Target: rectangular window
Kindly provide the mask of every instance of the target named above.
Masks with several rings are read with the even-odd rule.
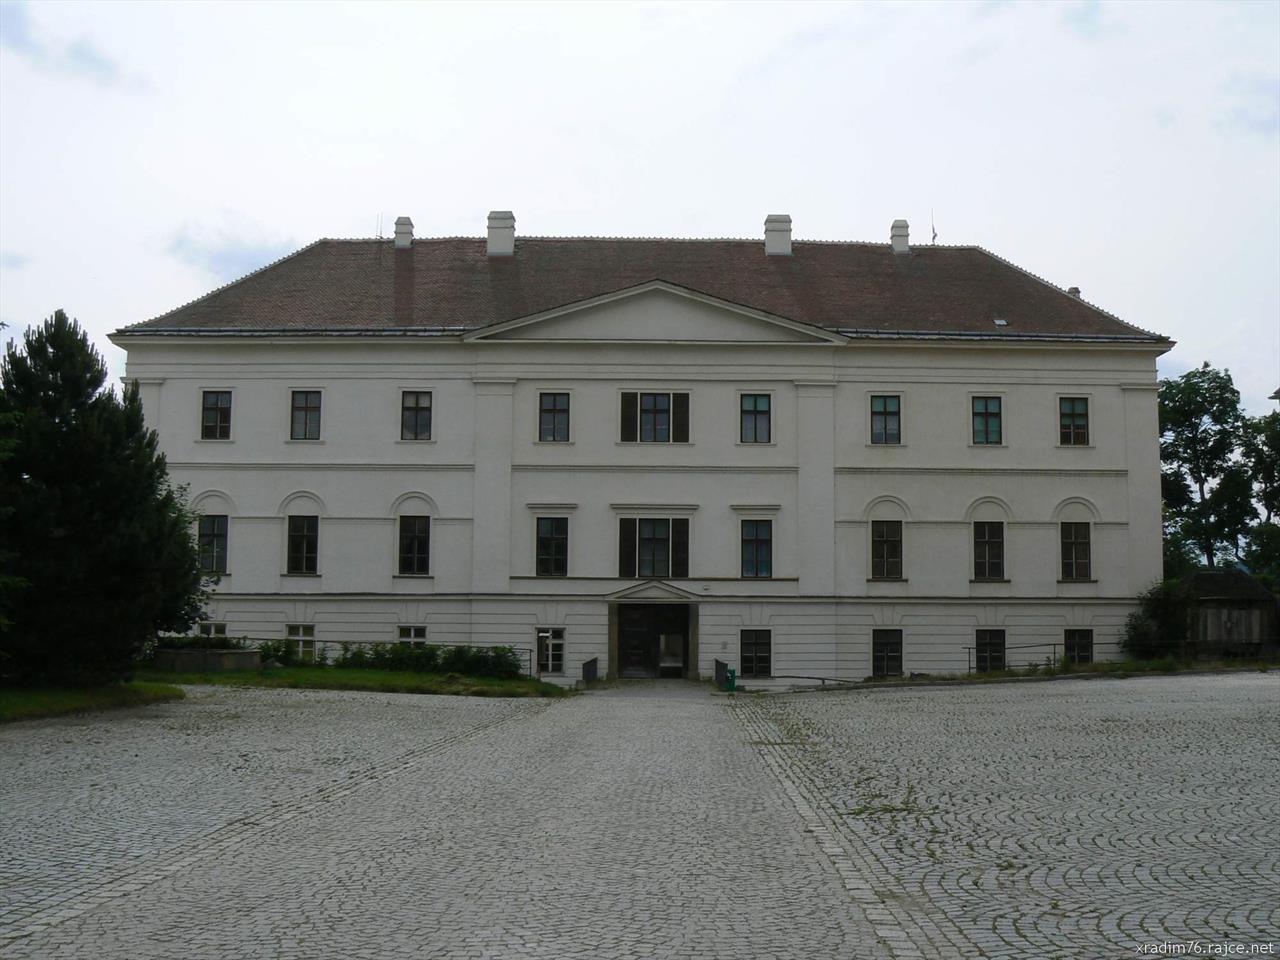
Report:
[[[430,440],[432,431],[432,393],[428,391],[402,391],[401,428],[401,440]]]
[[[538,670],[539,674],[547,674],[560,675],[564,673],[565,630],[561,628],[537,628],[537,644]]]
[[[199,542],[199,559],[201,571],[207,574],[227,574],[227,564],[228,517],[223,515],[204,515],[199,518],[198,538]]]
[[[972,425],[974,445],[998,445],[1002,443],[1002,401],[1000,397],[972,397]]]
[[[624,392],[621,396],[621,415],[620,436],[621,442],[662,443],[687,443],[689,439],[689,393],[648,392]]]
[[[771,396],[767,394],[741,394],[740,399],[740,443],[771,443]]]
[[[975,580],[1004,580],[1004,522],[974,522],[974,558],[975,562],[974,575]]]
[[[619,577],[628,578],[688,577],[689,535],[689,520],[685,518],[645,518],[619,518]]]
[[[1093,662],[1093,631],[1089,629],[1067,629],[1064,633],[1064,655],[1067,662],[1074,664],[1085,664]]]
[[[741,577],[746,578],[772,578],[772,520],[742,520],[741,525]]]
[[[975,667],[978,672],[1002,670],[1006,668],[1005,653],[1005,630],[978,630],[976,634],[975,647]]]
[[[425,645],[427,630],[426,625],[399,625],[397,631],[398,642],[402,645],[420,647]]]
[[[570,437],[570,394],[566,392],[539,393],[539,442],[568,442]]]
[[[425,575],[429,574],[430,550],[430,516],[400,516],[399,521],[399,559],[398,570],[401,575]]]
[[[291,440],[316,440],[320,439],[321,393],[317,391],[291,391]]]
[[[902,522],[894,520],[873,520],[871,524],[872,544],[872,560],[871,575],[872,579],[886,579],[895,580],[902,579]]]
[[[315,629],[313,624],[286,624],[286,631],[287,639],[296,642],[299,658],[307,663],[315,660]]]
[[[227,634],[226,624],[222,622],[210,622],[206,621],[198,623],[198,635],[202,637],[212,639],[225,638]]]
[[[902,676],[903,672],[902,647],[903,649],[902,631],[894,629],[875,629],[872,634],[872,676],[877,677]]]
[[[288,529],[287,574],[317,574],[319,517],[315,516],[288,516]]]
[[[744,677],[766,678],[771,676],[771,630],[749,629],[740,631],[740,655],[739,676]]]
[[[1090,526],[1089,522],[1064,522],[1060,524],[1061,536],[1061,567],[1063,580],[1089,580],[1091,576],[1091,557]]]
[[[229,440],[231,436],[231,423],[232,395],[230,391],[203,391],[202,404],[201,439],[208,440]]]
[[[901,444],[901,401],[899,395],[874,395],[870,397],[871,407],[871,443],[876,444]]]
[[[563,577],[568,575],[567,553],[568,549],[568,517],[537,517],[536,522],[536,576]]]
[[[1060,445],[1087,445],[1089,441],[1088,416],[1088,398],[1061,397],[1059,401],[1060,427]]]

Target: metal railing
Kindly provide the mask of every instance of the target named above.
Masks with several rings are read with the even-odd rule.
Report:
[[[998,670],[1026,668],[1035,665],[1055,666],[1059,661],[1058,649],[1064,646],[1061,642],[1048,643],[1005,645],[1002,652],[1003,665],[994,669]],[[1020,663],[1013,663],[1008,656],[1008,652],[1013,650],[1046,649],[1050,651],[1049,655],[1043,659],[1033,658]],[[971,673],[976,672],[976,646],[964,647],[967,655],[967,672]],[[1072,662],[1092,662],[1092,656],[1087,660],[1076,660]],[[988,670],[992,669],[988,663]]]

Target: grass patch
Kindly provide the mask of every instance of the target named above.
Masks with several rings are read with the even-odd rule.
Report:
[[[0,722],[5,722],[143,705],[182,699],[186,694],[178,687],[165,683],[133,681],[129,683],[83,688],[0,688]]]
[[[503,679],[452,674],[435,674],[334,667],[291,667],[284,666],[259,670],[213,673],[175,673],[155,671],[139,671],[138,676],[146,680],[170,683],[305,689],[321,689],[491,697],[559,697],[568,694],[564,688],[530,678]]]

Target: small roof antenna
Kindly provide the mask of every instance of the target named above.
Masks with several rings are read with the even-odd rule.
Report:
[[[936,245],[937,235],[936,227],[934,224],[934,213],[931,207],[931,218],[932,244]]]

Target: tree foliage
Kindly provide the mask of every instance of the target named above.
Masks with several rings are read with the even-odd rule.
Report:
[[[1142,660],[1179,656],[1186,640],[1191,599],[1186,588],[1179,580],[1168,579],[1154,585],[1139,597],[1139,610],[1128,615],[1119,645],[1129,657]]]
[[[0,574],[21,579],[24,586],[7,596],[9,624],[0,635],[0,675],[6,682],[91,683],[127,677],[134,654],[159,631],[186,630],[199,615],[204,594],[190,517],[180,492],[171,486],[155,432],[146,428],[136,386],[119,396],[104,388],[107,369],[79,326],[60,310],[40,327],[27,331],[22,348],[8,347],[0,371],[0,436],[10,449],[0,466],[0,497],[13,508],[4,525]]]
[[[1258,518],[1253,502],[1251,468],[1242,455],[1242,443],[1249,420],[1242,414],[1239,394],[1228,371],[1215,369],[1206,364],[1178,378],[1162,380],[1159,390],[1160,445],[1166,538],[1194,546],[1210,569],[1226,558],[1239,555],[1240,545]]]

